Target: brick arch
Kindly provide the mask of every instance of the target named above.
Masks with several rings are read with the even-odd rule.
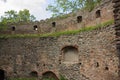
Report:
[[[42,76],[42,80],[47,79],[59,80],[55,73],[54,73],[51,71],[47,71],[43,73]]]
[[[0,80],[5,80],[5,71],[1,69],[0,70]]]
[[[79,57],[78,52],[78,47],[77,46],[73,46],[69,45],[71,46],[66,46],[62,48],[61,52],[62,60],[63,62],[74,63],[78,62],[79,58],[78,60]]]

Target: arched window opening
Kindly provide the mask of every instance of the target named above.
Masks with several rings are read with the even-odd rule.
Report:
[[[4,70],[0,70],[0,80],[5,80],[5,71]]]
[[[36,71],[32,71],[30,74],[31,77],[38,77],[38,73]]]
[[[52,22],[52,27],[55,27],[56,26],[56,22]]]
[[[46,80],[44,79],[48,80],[46,79],[55,80],[59,80],[57,76],[52,72],[50,71],[46,71],[48,72],[43,73],[42,78],[42,80]]]
[[[82,22],[82,16],[78,16],[77,19],[78,24],[79,23]]]
[[[97,10],[96,13],[96,18],[102,17],[101,16],[101,10]]]
[[[76,47],[72,46],[67,46],[62,49],[63,59],[64,62],[71,62],[75,63],[79,61],[78,54],[78,49]]]
[[[37,25],[35,25],[33,26],[34,30],[38,30],[38,29]]]
[[[15,26],[13,26],[12,29],[12,31],[15,31]]]

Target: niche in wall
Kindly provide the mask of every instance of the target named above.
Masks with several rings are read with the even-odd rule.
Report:
[[[78,24],[79,23],[82,22],[82,16],[78,16],[77,19]]]
[[[15,26],[12,26],[12,31],[15,31]]]
[[[46,79],[55,80],[59,80],[57,76],[55,75],[56,74],[50,71],[48,71],[42,74],[42,80],[46,80],[44,79],[48,80]]]
[[[56,22],[52,22],[52,27],[56,27]]]
[[[76,47],[72,46],[67,46],[63,48],[62,51],[62,56],[63,60],[62,58],[63,62],[75,63],[79,61],[78,53],[78,49]]]
[[[0,80],[5,80],[5,71],[0,69]]]
[[[102,17],[101,16],[101,10],[97,10],[96,13],[96,18]]]
[[[38,29],[37,25],[34,25],[33,28],[34,30],[38,30]]]
[[[32,71],[30,74],[31,77],[38,77],[38,73],[36,71]]]

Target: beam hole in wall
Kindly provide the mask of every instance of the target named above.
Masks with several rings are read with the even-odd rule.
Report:
[[[42,80],[48,79],[53,80],[59,80],[57,76],[52,72],[50,71],[48,71],[42,74]]]
[[[56,26],[56,22],[52,22],[52,27],[55,27]]]
[[[46,66],[44,63],[43,66]]]
[[[101,10],[97,10],[96,13],[96,18],[102,17],[101,16]]]
[[[79,63],[79,65],[82,65],[82,63]]]
[[[12,26],[12,31],[15,31],[15,26]]]
[[[79,23],[82,22],[82,16],[78,16],[77,19],[78,24]]]
[[[39,66],[39,63],[36,63],[36,66]]]
[[[5,80],[5,71],[0,69],[0,80]]]
[[[95,64],[95,67],[99,67],[99,63],[97,61]]]
[[[38,29],[37,25],[35,25],[33,26],[34,30],[38,30]]]
[[[72,46],[67,46],[63,48],[62,51],[63,62],[72,63],[78,63],[79,60],[78,55],[78,49],[76,47]]]
[[[109,70],[109,68],[107,67],[105,67],[105,70]]]
[[[30,74],[31,77],[38,77],[38,73],[36,71],[32,71]]]

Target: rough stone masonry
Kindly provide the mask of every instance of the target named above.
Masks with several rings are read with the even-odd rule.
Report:
[[[69,80],[119,80],[120,72],[119,68],[120,62],[119,52],[120,48],[119,41],[119,26],[120,12],[119,14],[120,1],[118,0],[114,0],[115,5],[114,8],[115,8],[114,13],[115,21],[115,25],[109,25],[105,27],[90,31],[82,32],[78,34],[74,35],[64,35],[57,37],[52,37],[32,38],[4,38],[0,39],[0,80],[4,80],[5,78],[9,79],[10,78],[31,78],[35,77],[39,80],[43,79],[46,77],[51,78],[55,78],[53,79],[57,80],[61,77],[59,76],[62,75]],[[117,46],[116,44],[117,41]]]

